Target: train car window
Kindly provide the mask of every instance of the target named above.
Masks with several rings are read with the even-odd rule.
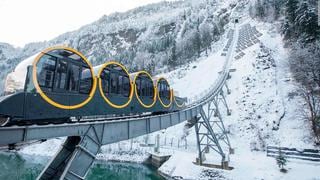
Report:
[[[149,91],[150,89],[150,95],[149,93],[150,97],[153,97],[154,95],[154,90],[153,83],[149,84],[151,85]]]
[[[65,89],[66,85],[67,69],[67,62],[62,60],[61,59],[58,63],[57,71],[56,71],[57,73],[55,79],[55,88],[58,89]]]
[[[130,82],[129,77],[125,76],[123,78],[123,93],[121,93],[125,96],[129,97],[130,93]]]
[[[162,84],[162,96],[165,97],[166,97],[166,86],[163,82]]]
[[[160,82],[158,86],[159,90],[159,95],[162,97],[168,98],[169,100],[170,96],[170,91],[169,87],[166,83]]]
[[[162,98],[163,94],[163,83],[161,81],[159,85],[160,86],[159,90],[159,94]]]
[[[154,85],[155,84],[151,83],[150,92],[151,90],[150,95],[152,97],[153,97],[155,92],[154,89]]]
[[[53,81],[55,70],[56,62],[56,58],[48,55],[44,55],[39,61],[37,65],[37,75],[39,86],[48,88],[52,88],[53,86]]]
[[[124,76],[120,75],[118,77],[118,94],[122,94],[123,92],[122,93],[123,89],[122,91],[123,87],[122,89],[123,85],[123,77]]]
[[[145,92],[145,96],[149,96],[149,92],[150,82],[148,81],[146,81]]]
[[[144,79],[142,79],[141,84],[141,94],[142,96],[146,96],[146,90],[145,92],[146,88],[146,80]]]
[[[71,65],[71,66],[69,70],[68,80],[69,82],[68,90],[71,91],[78,92],[79,86],[80,67],[78,65],[72,64]]]
[[[111,80],[110,78],[111,89],[110,93],[118,94],[117,93],[117,83],[118,85],[117,81],[117,77],[115,73],[111,73],[110,76]]]
[[[109,93],[110,89],[109,90],[110,84],[109,85],[110,77],[110,71],[106,69],[102,72],[101,77],[103,85],[103,87],[105,87],[103,90],[106,95]]]
[[[89,94],[92,86],[92,77],[90,69],[88,67],[84,67],[84,65],[82,68],[80,82],[79,92],[83,94]]]
[[[150,81],[147,82],[146,91],[146,96],[148,96],[149,97],[151,93],[150,89],[151,85]]]
[[[163,86],[162,89],[162,96],[165,97],[166,97],[166,84],[164,83],[161,85]]]
[[[148,95],[149,97],[153,97],[153,84],[154,83],[150,82],[148,84]]]
[[[170,97],[169,98],[170,94],[170,90],[168,85],[166,83],[165,88],[166,88],[165,91],[165,96],[168,100]]]
[[[146,91],[145,89],[146,93],[146,96],[149,96],[149,92],[150,82],[148,80],[146,83]]]
[[[152,81],[151,83],[150,92],[150,96],[153,97],[154,97],[155,93],[156,93],[154,89],[154,85]]]

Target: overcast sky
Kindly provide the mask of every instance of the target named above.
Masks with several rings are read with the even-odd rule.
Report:
[[[75,30],[82,26],[97,20],[102,16],[106,14],[107,15],[114,12],[123,12],[130,9],[147,4],[162,1],[164,0],[0,0],[0,42],[10,43],[16,47],[19,46],[21,47],[30,42],[49,40],[65,32]]]

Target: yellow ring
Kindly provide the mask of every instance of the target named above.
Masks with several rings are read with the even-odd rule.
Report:
[[[172,95],[174,99],[176,105],[181,108],[182,107],[184,106],[184,103],[180,104],[182,105],[178,104],[178,102],[176,100],[176,95],[175,97],[172,89]]]
[[[160,91],[157,91],[158,97],[158,98],[160,102],[165,108],[169,108],[171,106],[172,102],[172,92],[170,89],[170,103],[166,105],[165,105],[161,99],[159,92]],[[156,83],[156,87],[158,87],[158,84],[161,79],[164,79],[168,84],[169,86],[169,82],[167,81],[168,80],[162,77],[161,77],[157,79]]]
[[[135,74],[134,80],[133,80],[135,88],[135,94],[139,102],[143,107],[147,108],[151,108],[156,102],[156,88],[153,83],[151,75],[148,72],[144,71],[141,71],[137,72],[137,74]],[[140,73],[141,75],[142,73],[146,74],[151,80],[154,88],[154,93],[153,102],[149,105],[144,104],[140,98],[139,97],[138,93],[137,92],[136,79]]]
[[[95,78],[94,77],[93,69],[92,68],[91,64],[81,53],[74,49],[68,47],[60,46],[54,46],[56,47],[51,47],[44,50],[36,57],[33,63],[33,82],[35,87],[37,91],[44,100],[50,104],[58,108],[65,109],[77,109],[87,104],[92,98],[95,92],[97,83]],[[38,83],[37,76],[37,68],[36,66],[41,57],[46,53],[53,50],[57,50],[60,49],[64,49],[72,52],[78,55],[86,62],[90,69],[93,81],[93,85],[91,91],[90,90],[89,96],[86,100],[79,104],[70,106],[66,105],[63,105],[54,101],[47,96],[41,89]]]
[[[130,76],[127,70],[123,65],[119,63],[114,61],[111,61],[104,64],[99,71],[98,75],[99,81],[99,89],[102,96],[107,103],[111,106],[118,109],[123,108],[129,105],[132,99],[133,95],[133,86],[131,81]],[[114,64],[120,66],[127,74],[129,79],[130,87],[130,93],[128,102],[122,105],[117,105],[112,103],[105,95],[102,88],[102,82],[100,77],[102,72],[107,66],[112,65],[110,64]]]

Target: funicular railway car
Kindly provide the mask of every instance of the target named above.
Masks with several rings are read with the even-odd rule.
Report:
[[[147,113],[163,113],[178,110],[184,108],[185,99],[174,96],[167,80],[163,78],[153,79],[148,72],[142,71],[130,74],[124,66],[118,63],[113,61],[94,67],[92,67],[89,61],[79,52],[73,49],[65,47],[53,47],[45,50],[27,59],[17,66],[15,71],[8,75],[5,90],[7,95],[0,98],[0,121],[2,126],[23,123],[60,123],[70,121],[72,118],[79,119],[84,116],[115,115],[127,115]]]

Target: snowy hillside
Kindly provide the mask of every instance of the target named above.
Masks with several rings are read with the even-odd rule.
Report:
[[[280,173],[275,158],[266,156],[266,146],[278,146],[302,149],[309,148],[319,149],[319,147],[315,146],[310,123],[302,118],[303,109],[301,99],[297,94],[297,86],[290,73],[288,67],[288,58],[287,49],[283,48],[283,43],[280,36],[273,25],[265,23],[261,23],[251,20],[246,20],[243,24],[249,23],[256,26],[258,30],[262,32],[263,36],[259,38],[261,42],[243,51],[245,54],[242,58],[234,60],[232,68],[236,69],[229,82],[229,87],[232,91],[231,95],[227,96],[228,102],[232,110],[232,115],[228,116],[224,112],[225,123],[228,127],[229,137],[232,145],[235,149],[235,154],[230,156],[230,165],[235,168],[230,171],[226,171],[201,167],[192,164],[197,156],[195,129],[190,129],[187,134],[187,148],[185,150],[184,141],[180,139],[180,149],[175,143],[174,148],[171,159],[161,166],[160,171],[171,176],[187,179],[206,179],[210,178],[225,179],[316,179],[318,176],[319,163],[314,163],[306,161],[294,160],[289,160],[287,167],[288,173]],[[179,141],[175,137],[183,137],[186,133],[178,128],[183,129],[183,126],[170,128],[166,131],[165,136],[168,139],[174,138],[175,142]],[[207,159],[214,158],[212,159],[220,158],[217,153],[212,152],[206,155]],[[206,72],[199,72],[198,76],[206,76]],[[163,146],[165,152],[171,145]],[[195,92],[197,88],[191,89]]]
[[[218,41],[221,35],[224,31],[225,25],[230,21],[229,16],[234,4],[232,1],[225,3],[219,0],[203,0],[199,1],[189,0],[184,1],[162,2],[148,5],[134,9],[124,13],[114,13],[108,16],[104,16],[97,21],[84,26],[78,30],[63,34],[49,41],[33,43],[28,44],[23,48],[14,49],[10,45],[4,46],[0,46],[0,55],[1,61],[8,64],[5,71],[0,71],[0,76],[4,77],[20,61],[50,46],[59,45],[63,45],[75,48],[81,52],[95,65],[104,63],[109,60],[114,60],[119,61],[126,65],[131,72],[144,69],[157,74],[180,65],[193,61],[199,57],[202,52],[210,52],[213,44]],[[3,82],[3,78],[0,79],[0,87],[2,87]],[[0,89],[1,94],[2,88]]]
[[[235,9],[229,3],[225,4],[221,2],[213,5],[219,9],[208,10],[215,16],[222,12],[229,14],[229,18],[240,17],[240,23],[235,25],[229,22],[223,25],[223,30],[219,34],[218,38],[210,42],[210,48],[201,48],[200,52],[194,51],[195,56],[172,67],[164,61],[157,60],[157,68],[168,66],[157,71],[158,75],[168,78],[173,88],[182,96],[195,100],[204,95],[217,79],[228,57],[222,55],[224,47],[227,41],[227,30],[236,29],[235,33],[239,33],[241,28],[249,26],[258,31],[260,35],[247,34],[249,38],[253,36],[242,50],[236,52],[232,58],[232,67],[231,79],[227,81],[232,93],[226,97],[232,113],[229,117],[224,109],[221,110],[223,118],[232,146],[235,150],[235,154],[228,156],[233,170],[220,170],[194,165],[198,153],[194,128],[187,129],[184,123],[169,128],[165,130],[141,137],[108,145],[102,147],[97,159],[136,162],[143,162],[153,150],[157,134],[160,138],[160,153],[170,154],[171,158],[159,168],[160,172],[174,177],[178,179],[233,179],[237,180],[258,179],[319,179],[320,163],[308,161],[289,159],[286,167],[289,171],[285,173],[280,172],[274,157],[267,157],[267,146],[285,147],[301,149],[320,149],[315,145],[310,122],[304,119],[304,103],[298,92],[298,85],[289,68],[290,52],[285,46],[283,39],[279,32],[279,24],[265,23],[249,17],[249,7],[243,7],[248,1],[241,1]],[[165,56],[164,52],[177,53],[179,44],[188,38],[183,36],[187,21],[198,23],[198,17],[209,18],[208,13],[203,11],[208,6],[196,1],[184,1],[186,2],[155,4],[127,12],[104,17],[92,24],[84,27],[78,31],[65,34],[48,43],[68,42],[74,47],[82,48],[95,64],[101,61],[92,54],[105,53],[112,57],[127,48],[132,47],[136,48],[137,52],[147,43],[148,47],[158,47],[150,51],[156,54],[154,58]],[[43,143],[29,146],[21,150],[19,154],[26,154],[48,156],[53,156],[65,138],[51,139]],[[148,54],[139,52],[133,59],[141,68],[151,61]],[[161,42],[161,37],[171,36],[175,38],[172,44],[161,50],[158,45],[153,46],[151,42]],[[217,153],[211,152],[205,155],[207,159],[219,162],[221,160]],[[113,48],[105,50],[94,44],[104,45]],[[163,18],[166,13],[172,14],[172,16]],[[111,24],[115,27],[102,28]],[[144,61],[142,57],[149,59]],[[5,47],[11,51],[9,46]]]
[[[109,145],[102,147],[102,153],[97,156],[101,160],[115,160],[137,162],[142,162],[147,158],[148,154],[154,148],[141,146],[141,144],[154,144],[156,135],[160,134],[161,153],[172,154],[171,159],[161,166],[160,171],[168,175],[190,179],[206,179],[215,177],[221,179],[297,179],[312,179],[317,177],[317,170],[320,164],[295,160],[290,160],[287,166],[289,170],[286,174],[279,172],[275,159],[267,156],[265,151],[267,145],[300,148],[316,148],[313,143],[310,126],[306,121],[300,118],[300,108],[301,100],[296,94],[297,87],[288,70],[287,61],[287,50],[283,48],[281,37],[276,31],[272,24],[261,23],[248,19],[242,24],[250,24],[258,29],[263,34],[259,42],[243,51],[245,55],[239,59],[234,59],[232,67],[237,70],[232,73],[232,77],[229,81],[229,85],[232,91],[231,95],[227,96],[229,104],[232,110],[232,115],[228,116],[224,112],[225,123],[228,128],[231,143],[236,153],[230,156],[230,165],[236,169],[229,171],[225,171],[197,166],[193,164],[197,155],[196,140],[194,129],[185,129],[183,123],[163,131],[142,137]],[[164,75],[168,77],[173,86],[185,96],[194,97],[205,91],[209,85],[214,83],[225,60],[221,55],[226,36],[215,45],[215,51],[207,57],[203,56],[195,62]],[[61,140],[50,140],[39,145],[34,145],[23,149],[20,153],[47,155],[52,155],[56,151]],[[190,83],[200,76],[204,78],[207,85]],[[220,158],[215,152],[207,153],[207,158]],[[301,175],[301,170],[309,173]]]

